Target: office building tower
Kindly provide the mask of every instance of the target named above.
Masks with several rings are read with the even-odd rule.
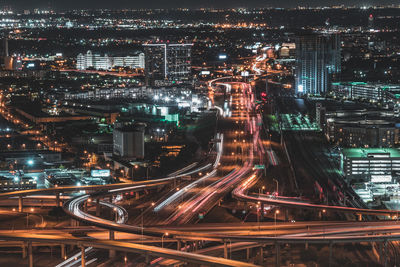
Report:
[[[295,90],[297,94],[311,94],[320,95],[326,93],[329,89],[332,79],[334,79],[341,73],[340,37],[337,34],[325,35],[310,34],[297,37],[296,42],[296,73],[295,71],[296,86]]]
[[[145,62],[146,84],[152,86],[172,84],[190,81],[191,73],[191,52],[192,44],[166,44],[144,44],[145,56]]]

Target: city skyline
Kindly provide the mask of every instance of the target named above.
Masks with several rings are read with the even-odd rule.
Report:
[[[0,221],[0,265],[76,267],[81,266],[227,266],[235,267],[286,266],[397,266],[400,258],[400,82],[400,7],[367,7],[378,2],[346,2],[363,7],[273,8],[229,8],[233,6],[301,5],[322,3],[315,1],[175,1],[84,1],[80,4],[75,0],[63,3],[58,0],[31,3],[0,0]],[[324,1],[324,5],[340,2]],[[113,9],[101,8],[112,4]]]
[[[131,1],[123,0],[117,0],[112,2],[104,0],[94,1],[96,0],[91,0],[83,1],[73,0],[66,2],[60,2],[53,0],[41,0],[37,1],[19,0],[15,1],[11,0],[4,0],[0,2],[4,6],[8,6],[19,9],[36,8],[68,9],[83,8],[95,9],[100,8],[120,9],[129,8],[143,8],[156,9],[160,8],[164,9],[179,8],[252,8],[275,7],[289,8],[301,6],[307,7],[332,6],[340,5],[349,6],[369,7],[383,5],[389,5],[398,4],[398,2],[393,0],[367,0],[369,1],[357,0],[344,1],[328,0],[321,1],[315,0],[302,0],[304,1],[288,0],[284,1],[272,0],[261,1],[257,0],[250,0],[246,1],[240,0],[222,0],[214,1],[210,0],[200,1],[194,1],[172,0],[167,2],[160,0],[155,0],[143,2],[135,0]]]

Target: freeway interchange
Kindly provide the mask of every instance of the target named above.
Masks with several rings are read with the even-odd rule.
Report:
[[[74,255],[73,260],[65,255],[65,266],[85,265],[94,260],[89,258],[89,252],[96,249],[105,249],[111,251],[139,254],[138,258],[147,265],[176,265],[187,263],[211,266],[251,266],[266,264],[263,257],[265,245],[275,246],[275,266],[281,266],[281,247],[286,244],[328,244],[330,249],[329,261],[332,261],[332,248],[334,244],[373,242],[381,242],[384,247],[382,254],[382,264],[387,266],[389,254],[387,246],[400,239],[400,225],[396,220],[361,222],[352,221],[286,222],[270,222],[218,224],[198,224],[199,219],[210,211],[229,195],[241,203],[253,203],[257,209],[257,218],[267,205],[281,208],[310,209],[316,212],[324,211],[384,216],[397,216],[399,211],[373,210],[363,208],[316,204],[261,194],[253,194],[249,192],[256,182],[264,177],[267,170],[258,169],[253,166],[268,166],[272,149],[264,145],[263,139],[262,114],[256,111],[255,96],[251,85],[244,82],[228,82],[221,79],[210,83],[211,90],[218,84],[218,88],[226,90],[223,105],[218,108],[218,124],[214,147],[215,157],[206,164],[199,166],[195,164],[179,172],[164,178],[140,182],[99,186],[71,187],[21,191],[0,194],[0,199],[19,197],[19,211],[23,211],[23,197],[41,194],[55,194],[56,206],[61,205],[60,193],[84,191],[82,194],[66,201],[63,206],[64,211],[73,219],[87,225],[96,226],[95,231],[106,232],[107,239],[75,237],[60,229],[49,232],[37,233],[33,230],[25,233],[16,233],[9,231],[0,231],[0,240],[21,242],[23,248],[27,250],[29,266],[34,266],[32,246],[38,243],[50,243],[60,245],[61,249],[67,245],[76,245],[81,251]],[[129,212],[118,203],[108,200],[114,196],[127,193],[158,189],[171,186],[169,193],[160,197],[157,201],[143,208],[141,214],[128,223]],[[246,251],[246,259],[232,259],[232,251]],[[131,235],[129,241],[120,241],[115,238],[116,233]],[[256,250],[258,259],[250,263],[245,261],[249,259],[251,250]],[[198,180],[182,181],[189,174],[198,174]],[[112,216],[102,217],[102,208],[111,211]],[[279,210],[274,209],[276,217]],[[182,182],[177,185],[177,179]]]

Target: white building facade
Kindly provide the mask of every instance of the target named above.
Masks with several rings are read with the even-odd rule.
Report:
[[[86,70],[92,68],[98,70],[109,70],[115,67],[128,67],[134,69],[140,68],[144,68],[145,64],[145,57],[143,53],[134,56],[116,57],[108,56],[106,53],[103,57],[99,54],[94,54],[89,50],[86,54],[82,54],[82,53],[77,56],[77,60],[76,67],[78,70]]]

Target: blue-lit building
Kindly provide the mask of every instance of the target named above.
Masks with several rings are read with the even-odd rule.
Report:
[[[296,37],[296,63],[295,78],[296,82],[295,91],[298,94],[309,94],[320,95],[326,93],[329,89],[332,79],[341,73],[340,36],[336,34],[324,35],[311,34]]]

